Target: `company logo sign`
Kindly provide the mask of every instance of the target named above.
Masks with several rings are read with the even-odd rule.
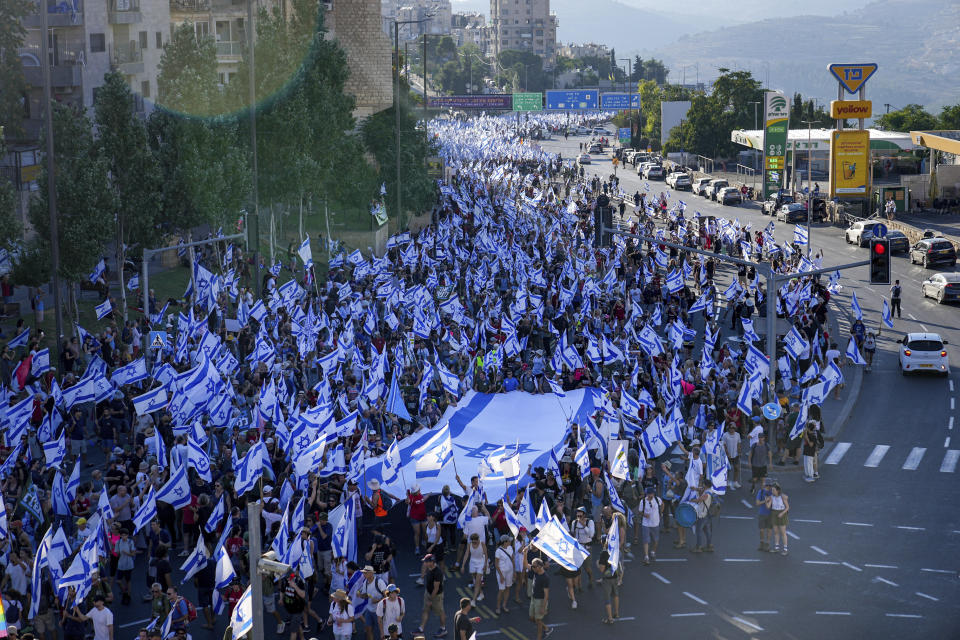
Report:
[[[828,65],[828,69],[848,93],[855,94],[861,89],[877,70],[878,66],[876,63],[860,64],[835,64]]]
[[[836,100],[831,102],[831,117],[835,119],[860,119],[872,117],[872,102],[867,100],[857,101],[844,101]]]
[[[789,108],[787,100],[785,96],[781,94],[773,92],[766,93],[765,118],[767,122],[783,120],[787,119],[789,115]]]

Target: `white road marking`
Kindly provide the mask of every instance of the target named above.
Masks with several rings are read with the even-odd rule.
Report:
[[[801,519],[792,519],[793,522],[814,523],[822,523],[822,521],[821,520]]]
[[[887,445],[876,445],[868,457],[863,466],[873,468],[878,467],[883,458],[891,447]]]
[[[886,584],[892,586],[896,587],[900,586],[896,583],[881,577],[878,576],[874,578],[874,582],[882,582]]]
[[[950,399],[950,409],[953,410],[955,409],[955,399],[956,398],[952,397]]]
[[[615,618],[615,621],[633,621],[636,619],[633,615],[628,617],[621,617]],[[551,626],[560,626],[558,625],[548,625]],[[567,623],[562,623],[565,624]]]
[[[722,515],[724,516],[720,516],[720,518],[725,519],[746,520],[752,520],[752,517],[746,516],[740,516]]]
[[[920,326],[923,330],[924,332],[928,332],[927,326],[921,323]]]
[[[940,468],[940,472],[948,473],[952,473],[956,470],[957,464],[960,459],[960,450],[948,450],[943,460]]]
[[[912,314],[908,313],[909,318],[916,321],[918,319]]]
[[[932,601],[939,602],[939,598],[920,592],[917,592],[914,594],[923,598],[928,599]]]
[[[869,568],[890,569],[896,569],[899,567],[895,565],[875,564],[865,564],[864,566]]]
[[[851,522],[842,522],[842,524],[850,526],[868,527],[872,527],[875,525],[867,523]]]
[[[829,553],[825,551],[817,546],[815,546],[811,545],[810,548],[821,555],[825,556]]]
[[[749,610],[741,612],[745,615],[774,615],[779,614],[779,610]]]
[[[733,615],[732,620],[739,622],[757,631],[762,631],[765,630],[761,627],[742,618]]]
[[[916,470],[918,467],[926,451],[926,448],[918,447],[914,447],[902,467],[903,470]]]
[[[842,562],[842,565],[850,569],[854,570],[858,572],[862,572],[862,569],[854,565],[847,562]]]
[[[652,575],[663,583],[666,584],[671,584],[671,581],[667,579],[658,573],[656,572],[651,572],[651,576]]]
[[[951,437],[949,436],[948,435],[945,439],[944,448],[949,448],[950,443],[951,441]]]
[[[852,614],[848,611],[816,611],[815,614],[818,615],[826,615],[845,616],[849,616]]]
[[[750,558],[724,558],[723,561],[728,562],[736,562],[740,563],[749,562],[760,562],[760,559]]]
[[[704,600],[689,592],[684,591],[683,594],[698,603],[704,605],[708,605],[708,603]]]
[[[953,429],[954,422],[954,418],[952,415],[949,419],[948,425],[948,429],[951,430]]]
[[[952,379],[949,379],[948,381],[949,391],[952,392],[954,391],[954,383]]]
[[[906,618],[915,619],[919,619],[923,617],[923,616],[915,614],[904,614],[886,613],[885,616],[887,617]]]
[[[657,558],[656,562],[660,563],[665,562],[685,562],[689,559],[685,558]]]
[[[925,527],[903,526],[897,526],[895,527],[902,530],[915,531],[926,531]]]
[[[685,617],[704,616],[707,614],[703,612],[694,612],[692,613],[685,613],[671,614],[671,617]]]
[[[950,570],[945,570],[926,568],[922,568],[921,571],[924,572],[928,572],[946,574],[956,574],[958,571]]]
[[[752,509],[754,507],[745,499],[741,499],[741,503],[745,505],[748,508]]]
[[[828,565],[838,565],[841,563],[834,561],[826,561],[808,560],[803,561],[805,564]]]
[[[477,637],[481,637],[500,634],[502,632],[499,630],[493,630],[491,631],[479,632],[475,634]]]
[[[799,536],[798,536],[790,531],[788,529],[786,532],[789,537],[795,540],[799,540]]]
[[[838,464],[849,449],[853,443],[847,442],[838,442],[825,461],[825,464],[835,465]]]
[[[145,623],[150,622],[153,618],[145,618],[147,619],[139,620],[120,625],[118,625],[118,628],[126,628],[141,625]]]

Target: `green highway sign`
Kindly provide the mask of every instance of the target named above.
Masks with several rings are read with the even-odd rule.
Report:
[[[542,93],[512,93],[512,107],[513,111],[542,111]]]

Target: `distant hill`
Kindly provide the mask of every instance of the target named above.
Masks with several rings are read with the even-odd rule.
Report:
[[[922,104],[935,111],[944,105],[960,103],[960,56],[960,3],[955,0],[877,0],[860,9],[832,17],[806,16],[764,20],[681,37],[667,46],[647,45],[644,49],[663,59],[672,70],[671,80],[679,81],[676,69],[699,62],[701,79],[711,79],[717,76],[717,66],[751,70],[761,81],[766,78],[768,66],[771,87],[790,93],[796,91],[828,101],[836,97],[836,82],[825,68],[829,63],[848,62],[854,63],[877,62],[880,68],[867,86],[867,97],[873,101],[875,113],[883,113],[883,103],[890,103],[894,110],[912,102]]]

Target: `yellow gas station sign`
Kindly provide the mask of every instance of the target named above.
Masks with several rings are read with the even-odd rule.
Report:
[[[869,192],[871,179],[870,150],[870,136],[868,130],[837,130],[832,132],[830,152],[830,192],[832,197],[865,197]]]
[[[830,102],[830,108],[831,118],[836,119],[863,119],[872,117],[872,102],[868,100],[835,100]]]

